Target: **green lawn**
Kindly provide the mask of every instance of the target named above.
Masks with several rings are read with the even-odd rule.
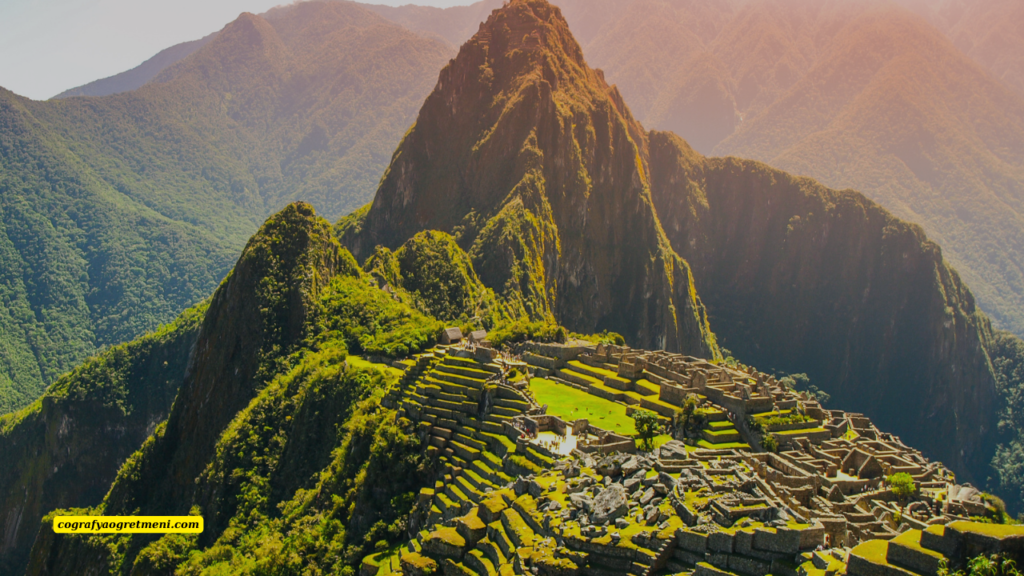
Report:
[[[353,368],[368,368],[380,370],[390,374],[394,374],[400,376],[404,373],[400,370],[388,365],[376,363],[372,363],[358,356],[351,355],[346,358],[346,362]]]
[[[632,436],[636,433],[632,417],[626,416],[626,406],[587,393],[546,379],[532,378],[529,385],[539,404],[548,404],[548,413],[560,417],[568,422],[581,418],[587,418],[592,425],[621,434]]]

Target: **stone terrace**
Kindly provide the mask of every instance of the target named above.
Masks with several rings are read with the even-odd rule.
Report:
[[[570,346],[528,343],[513,352],[538,376],[632,408],[648,408],[669,422],[689,395],[698,398],[709,421],[699,440],[673,440],[651,453],[636,453],[632,440],[543,413],[524,382],[507,380],[513,357],[484,348],[442,346],[396,365],[406,371],[401,383],[389,392],[384,403],[419,425],[427,454],[436,460],[439,473],[433,486],[422,489],[410,529],[416,534],[403,548],[366,557],[360,572],[365,576],[440,572],[470,576],[525,574],[553,575],[674,574],[761,576],[771,574],[828,576],[844,572],[860,576],[935,575],[941,556],[956,566],[969,550],[1014,550],[1024,533],[981,534],[967,518],[988,512],[976,489],[956,485],[949,471],[872,425],[863,415],[826,409],[755,370],[738,370],[691,357],[610,346]],[[568,432],[592,432],[610,451],[583,445],[568,457],[559,457],[531,438],[539,431]],[[896,471],[911,474],[920,490],[902,512],[883,479]],[[779,453],[763,452],[750,423],[779,438]]]

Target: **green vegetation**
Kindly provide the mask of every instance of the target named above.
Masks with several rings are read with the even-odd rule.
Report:
[[[910,474],[904,472],[900,472],[891,475],[886,478],[886,482],[890,489],[900,502],[902,506],[910,496],[917,492],[916,484]]]
[[[998,425],[998,429],[1002,437],[991,464],[998,480],[998,485],[993,487],[994,491],[1011,503],[1011,511],[1015,514],[1024,513],[1021,504],[1024,500],[1024,341],[1009,332],[997,331],[993,335],[990,354],[996,378],[996,384],[1001,402]]]
[[[639,441],[641,448],[646,451],[650,451],[654,449],[654,439],[658,434],[660,428],[659,419],[657,414],[648,410],[640,409],[634,409],[632,416],[636,431],[636,436]]]
[[[806,393],[810,398],[815,400],[824,405],[831,399],[831,395],[821,390],[816,386],[810,384],[810,379],[806,373],[798,373],[796,374],[790,374],[781,378],[779,381],[782,385],[792,390]]]
[[[487,336],[495,347],[501,347],[524,341],[531,340],[538,342],[555,342],[564,343],[568,337],[568,333],[564,328],[553,322],[533,321],[523,319],[502,325],[490,332]]]
[[[308,328],[317,333],[310,346],[289,357],[269,383],[219,436],[215,456],[198,480],[197,494],[209,533],[217,540],[209,547],[171,535],[155,540],[135,535],[87,538],[115,563],[127,562],[138,570],[177,565],[179,574],[194,574],[206,571],[232,573],[258,570],[291,572],[329,566],[351,566],[354,570],[365,555],[404,540],[407,520],[425,472],[420,441],[411,423],[379,403],[397,377],[394,371],[345,360],[348,343],[363,344],[370,335],[383,350],[402,345],[424,320],[435,323],[355,276],[335,278],[322,292],[318,317],[323,323]],[[147,444],[120,470],[113,494],[139,490],[152,442]],[[108,499],[98,509],[109,511],[118,504]]]
[[[0,558],[0,574],[23,573],[29,549],[39,529],[39,518],[62,502],[96,503],[107,492],[121,462],[139,447],[151,431],[152,424],[164,420],[183,380],[190,354],[208,305],[204,303],[184,312],[175,322],[130,343],[114,347],[86,360],[83,364],[58,379],[40,399],[15,413],[0,416],[0,460],[8,465],[0,467],[0,494],[22,493],[22,498],[0,502],[0,517],[22,516],[21,527],[10,543],[12,547]],[[64,425],[75,431],[59,443],[49,443],[47,429]]]
[[[683,403],[682,407],[676,411],[674,415],[675,425],[685,433],[688,437],[697,435],[708,423],[706,411],[698,408],[699,400],[695,394],[689,394]]]
[[[951,571],[945,558],[940,561],[938,576],[1021,576],[1021,573],[1017,567],[1015,561],[1000,555],[979,555],[967,561],[966,569]]]
[[[386,292],[370,287],[364,279],[353,277],[337,277],[327,287],[321,300],[322,312],[319,338],[326,340],[337,338],[344,340],[348,349],[354,353],[400,357],[419,352],[433,345],[443,324],[397,301]]]
[[[533,378],[530,382],[530,389],[539,404],[548,404],[548,413],[559,416],[570,422],[580,418],[587,418],[592,425],[623,435],[632,436],[637,432],[633,418],[627,416],[625,406],[543,378]]]
[[[0,413],[17,410],[39,397],[45,386],[93,353],[144,334],[210,295],[231,267],[246,241],[268,215],[295,199],[309,200],[333,220],[368,202],[392,152],[451,54],[446,44],[412,34],[354,5],[313,4],[275,12],[274,19],[243,15],[187,59],[161,73],[157,81],[133,92],[95,98],[31,101],[0,89],[0,220]],[[275,49],[253,50],[252,41]],[[344,98],[333,90],[344,83]]]
[[[816,421],[814,419],[804,414],[796,413],[792,413],[781,415],[769,412],[770,413],[761,414],[748,418],[748,423],[752,429],[756,429],[759,431],[765,430],[773,426],[778,426]]]
[[[355,562],[382,542],[390,544],[404,537],[404,522],[420,487],[421,444],[411,425],[380,405],[380,399],[398,377],[398,370],[347,357],[349,349],[372,353],[411,353],[432,345],[441,324],[373,286],[335,239],[328,223],[316,217],[309,205],[296,203],[271,218],[250,241],[237,266],[209,303],[188,312],[174,325],[98,356],[53,385],[46,400],[0,420],[5,460],[14,464],[0,475],[0,486],[35,485],[29,510],[37,519],[54,504],[35,500],[43,495],[92,505],[108,494],[98,509],[109,511],[147,501],[152,486],[159,484],[147,506],[157,506],[175,486],[164,472],[167,435],[180,411],[214,407],[198,419],[204,424],[222,422],[227,428],[211,430],[216,446],[194,489],[209,532],[222,537],[213,548],[189,538],[170,536],[154,541],[147,536],[84,539],[92,545],[147,570],[176,565],[186,574],[220,564],[240,567],[277,546],[337,546],[328,554]],[[191,349],[210,345],[196,337],[202,322],[204,337],[230,349],[232,341],[245,342],[227,366],[223,357],[201,358],[195,381],[179,395]],[[76,429],[69,445],[50,452],[42,431],[63,421]],[[21,571],[34,529],[17,542],[18,551],[9,557],[16,573]],[[189,436],[190,454],[202,454],[204,439],[189,427],[176,433]],[[143,443],[155,424],[165,419],[177,393],[171,418]],[[237,377],[242,369],[250,374],[239,387]],[[320,492],[334,493],[336,499],[317,499]],[[214,400],[193,403],[190,394]],[[63,466],[66,457],[83,466]],[[237,401],[252,393],[249,405]],[[131,542],[129,548],[118,548],[116,542]]]
[[[484,287],[477,276],[470,258],[458,245],[453,237],[445,233],[436,231],[425,231],[414,236],[393,253],[383,247],[378,247],[363,266],[365,270],[395,288],[402,288],[410,294],[414,303],[423,311],[443,321],[466,323],[473,319],[485,328],[491,328],[505,316],[492,291]]]

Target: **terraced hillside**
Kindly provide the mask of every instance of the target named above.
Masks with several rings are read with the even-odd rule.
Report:
[[[954,568],[978,552],[1013,552],[1024,528],[964,521],[993,513],[971,489],[956,485],[952,474],[856,414],[824,410],[808,397],[781,387],[771,378],[749,367],[729,367],[695,358],[578,342],[567,344],[524,343],[510,355],[471,346],[438,347],[399,363],[406,373],[384,400],[419,427],[426,455],[440,463],[434,480],[421,488],[409,525],[409,541],[363,558],[360,574],[382,576],[442,573],[474,576],[525,574],[595,574],[739,576],[935,575],[941,561]],[[687,435],[673,423],[690,398],[695,399],[705,419],[698,436],[668,441],[652,452],[639,452],[632,439],[591,424],[592,409],[568,410],[576,419],[557,417],[532,397],[594,397],[596,407],[618,406],[629,413],[654,399],[676,411],[663,421],[678,437]],[[898,472],[909,474],[918,493],[907,502],[898,500],[887,476]],[[560,437],[575,448],[567,459],[544,438]],[[756,449],[768,434],[778,438],[780,453]],[[523,378],[523,361],[534,378]]]

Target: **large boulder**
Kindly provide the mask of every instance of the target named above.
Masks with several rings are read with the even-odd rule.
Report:
[[[585,494],[575,493],[570,495],[569,499],[571,504],[576,508],[586,512],[590,512],[593,506],[593,500]]]
[[[617,476],[621,473],[623,464],[624,464],[632,458],[630,455],[620,453],[617,453],[607,456],[598,463],[597,468],[598,472],[605,476],[613,477]]]
[[[687,451],[685,446],[681,441],[675,440],[671,440],[660,447],[658,455],[661,460],[683,460],[687,458]]]
[[[612,521],[624,515],[628,511],[627,502],[627,495],[624,487],[620,484],[612,484],[595,497],[591,517],[592,523],[600,525]]]

